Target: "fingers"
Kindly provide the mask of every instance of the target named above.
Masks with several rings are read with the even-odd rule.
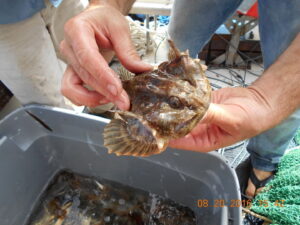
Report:
[[[184,137],[172,140],[170,140],[169,145],[171,147],[180,149],[193,150],[197,150],[196,147],[196,142],[192,135],[190,134],[189,134]]]
[[[136,73],[144,72],[153,69],[150,65],[141,61],[135,50],[130,38],[128,23],[122,14],[112,8],[106,7],[95,8],[94,10],[86,11],[71,19],[65,24],[65,40],[61,45],[61,51],[69,63],[83,82],[91,87],[106,98],[117,105],[119,109],[128,110],[130,105],[128,96],[122,87],[121,81],[112,69],[108,65],[107,60],[111,59],[113,49],[123,65],[129,70]],[[85,104],[83,101],[79,104]],[[99,53],[99,47],[101,48]],[[104,51],[102,56],[103,49]]]
[[[65,40],[61,44],[61,49],[63,53],[66,57],[68,61],[72,66],[72,67],[76,72],[77,75],[80,76],[81,80],[86,84],[87,84],[93,88],[93,89],[102,94],[103,93],[102,82],[101,80],[97,79],[88,72],[82,67],[81,67],[79,62],[78,62],[76,57],[72,49]],[[106,99],[116,104],[119,108],[124,110],[128,109],[129,105],[129,100],[128,96],[124,90],[122,89],[121,93],[115,98],[112,99],[106,96]],[[83,102],[80,102],[81,105],[85,105],[87,103],[82,101]],[[72,97],[69,94],[68,98]],[[84,98],[79,98],[82,99]]]
[[[260,105],[248,90],[244,88],[224,88],[217,91],[214,91],[212,97],[212,101],[205,115],[198,125],[185,137],[170,142],[172,147],[201,151],[208,151],[231,145],[237,142],[258,134],[261,129],[261,124],[265,121],[258,121],[257,119],[261,114],[260,109]]]
[[[108,65],[106,61],[100,53],[96,41],[94,31],[89,25],[80,21],[80,22],[74,19],[67,23],[65,27],[66,31],[66,39],[70,45],[64,41],[61,46],[62,53],[66,56],[69,63],[71,63],[77,73],[85,83],[92,87],[98,92],[104,95],[108,99],[113,102],[116,103],[119,108],[124,109],[129,108],[129,101],[128,96],[125,95],[120,81],[118,77]],[[109,40],[102,37],[102,45],[109,45]]]
[[[211,103],[207,112],[204,117],[196,127],[185,137],[170,141],[170,146],[181,149],[193,150],[197,151],[204,152],[215,150],[222,147],[227,146],[236,142],[240,139],[239,134],[239,129],[240,125],[239,120],[236,116],[232,114],[230,110],[236,106],[229,106]]]
[[[74,70],[69,65],[68,67],[64,74],[62,81],[62,86],[61,90],[62,94],[72,101],[74,104],[79,105],[85,105],[90,107],[94,107],[99,105],[108,103],[110,101],[107,99],[102,95],[94,91],[91,91],[87,89],[82,86],[83,84],[82,80],[78,77]]]
[[[208,109],[203,117],[200,122],[203,123],[208,123],[212,122],[216,120],[219,120],[220,115],[225,114],[225,112],[223,112],[222,108],[219,107],[219,105],[212,103],[210,104]]]
[[[215,150],[221,147],[222,144],[224,144],[223,139],[226,139],[227,134],[223,134],[223,132],[216,126],[207,124],[203,124],[199,123],[192,131],[191,133],[190,133],[184,137],[170,141],[170,146],[176,148],[181,149],[192,150],[202,152],[206,152],[210,151]]]
[[[129,28],[127,22],[121,28],[117,29],[113,29],[109,32],[111,32],[111,41],[115,52],[118,58],[124,67],[130,71],[135,73],[139,73],[151,70],[152,66],[149,64],[142,61],[138,55],[131,41]]]

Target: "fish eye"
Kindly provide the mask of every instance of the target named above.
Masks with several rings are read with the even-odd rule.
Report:
[[[181,103],[180,99],[178,97],[172,96],[169,98],[169,104],[172,108],[176,109],[180,108],[182,104]]]

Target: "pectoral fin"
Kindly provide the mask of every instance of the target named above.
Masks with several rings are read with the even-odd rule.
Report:
[[[140,118],[135,117],[133,113],[133,115],[121,115],[119,118],[111,120],[111,122],[105,127],[103,135],[104,135],[104,146],[108,148],[109,153],[114,153],[117,155],[147,156],[160,153],[166,149],[168,141],[158,137],[155,130],[150,127],[147,123]]]

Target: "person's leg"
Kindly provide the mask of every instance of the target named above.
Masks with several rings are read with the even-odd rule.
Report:
[[[49,0],[46,0],[45,5],[46,3],[46,8],[40,12],[44,20],[51,37],[56,53],[59,58],[61,58],[61,56],[59,50],[59,46],[64,37],[64,26],[67,21],[81,12],[88,6],[89,2],[89,0],[63,0],[59,6],[57,8],[52,5]]]
[[[7,25],[0,25],[0,77],[3,82],[14,94],[22,104],[37,103],[49,105],[70,108],[65,103],[64,98],[60,92],[60,86],[62,75],[64,71],[57,58],[59,54],[59,44],[63,37],[63,28],[66,21],[73,16],[81,12],[88,4],[88,0],[64,0],[58,8],[53,7],[49,0],[45,0],[46,8],[32,17],[19,23]]]
[[[22,104],[37,103],[62,107],[66,107],[63,97],[60,93],[60,85],[62,72],[58,63],[51,39],[48,32],[45,28],[45,24],[39,12],[32,17],[23,21],[14,24],[0,25],[0,78],[4,84],[8,87]]]
[[[259,19],[261,43],[265,68],[267,68],[274,63],[281,53],[285,50],[300,31],[300,21],[299,17],[300,13],[300,1],[296,0],[285,1],[277,0],[261,0],[259,3]],[[267,172],[275,170],[279,162],[300,124],[300,110],[298,110],[287,119],[279,125],[265,132],[260,135],[250,139],[247,149],[251,156],[251,161],[253,166],[256,170],[258,177],[262,179],[271,174]],[[255,186],[249,180],[249,185],[246,192],[252,196],[255,194]]]
[[[234,13],[242,1],[243,0],[175,0],[171,16],[171,19],[169,27],[169,34],[171,38],[175,43],[178,48],[183,51],[189,49],[191,56],[195,57],[201,49],[207,42],[219,26],[224,23],[226,19]]]

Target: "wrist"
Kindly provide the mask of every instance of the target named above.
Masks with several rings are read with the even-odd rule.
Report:
[[[252,84],[251,86],[247,87],[252,97],[252,98],[256,103],[253,110],[253,113],[258,115],[257,116],[256,121],[251,121],[254,122],[259,128],[259,130],[264,131],[270,129],[283,120],[283,117],[278,109],[278,106],[276,106],[265,89],[256,84]]]
[[[299,86],[300,76],[300,71],[299,67],[300,59],[299,53],[300,49],[300,34],[298,34],[295,39],[290,45],[265,72],[262,76],[249,87],[252,88],[252,87],[260,93],[268,103],[270,110],[270,114],[265,117],[275,125],[279,123],[290,115],[300,107],[300,90]]]

